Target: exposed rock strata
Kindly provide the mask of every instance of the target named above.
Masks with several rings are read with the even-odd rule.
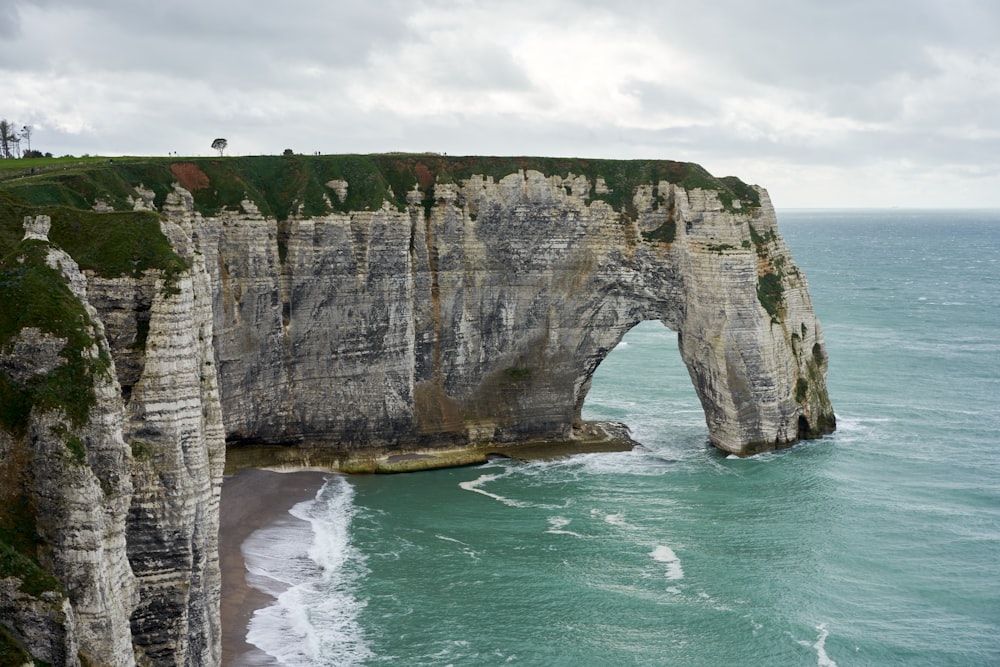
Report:
[[[48,219],[31,218],[21,251],[60,272],[55,290],[72,290],[70,310],[84,336],[37,322],[22,325],[0,347],[1,390],[38,385],[82,360],[84,407],[41,398],[22,423],[0,427],[0,565],[0,622],[18,645],[50,664],[176,665],[219,664],[218,506],[224,443],[301,444],[353,469],[400,470],[484,456],[505,443],[582,441],[593,436],[579,417],[594,371],[634,324],[653,318],[679,332],[680,351],[705,410],[709,437],[718,448],[744,455],[831,431],[835,424],[825,385],[826,357],[821,328],[812,311],[806,284],[778,233],[773,209],[763,189],[750,198],[720,199],[721,190],[684,188],[662,179],[619,194],[601,177],[521,171],[500,178],[477,176],[439,183],[417,163],[418,180],[396,202],[344,212],[357,186],[348,179],[327,179],[323,202],[342,211],[307,216],[301,204],[280,222],[249,201],[206,217],[180,184],[167,194],[138,186],[126,200],[130,209],[161,209],[161,230],[188,269],[108,276],[81,272],[71,256],[47,243]],[[209,180],[195,165],[187,165],[201,188]]]
[[[821,329],[812,312],[805,283],[777,231],[773,208],[762,190],[760,206],[732,209],[711,190],[687,190],[663,181],[638,187],[633,197],[634,217],[624,216],[603,201],[589,199],[591,184],[581,176],[558,177],[528,170],[497,180],[479,177],[434,187],[435,206],[425,215],[424,193],[415,190],[406,211],[392,207],[311,217],[293,215],[283,227],[263,217],[252,203],[210,219],[196,213],[190,195],[179,188],[163,212],[195,237],[212,275],[217,356],[227,436],[235,442],[303,442],[350,450],[572,437],[593,372],[610,349],[639,321],[656,318],[680,333],[681,351],[706,412],[711,442],[726,451],[744,454],[788,444],[832,429],[832,412],[825,391],[825,354]],[[775,303],[765,304],[757,286],[762,277],[779,285]]]
[[[81,658],[103,665],[206,665],[219,663],[218,506],[224,455],[224,442],[212,344],[211,292],[203,261],[190,250],[182,231],[164,222],[164,230],[180,253],[186,253],[193,268],[167,283],[155,272],[133,279],[84,276],[66,253],[49,245],[45,261],[60,272],[86,315],[92,347],[84,351],[98,372],[92,373],[93,404],[81,425],[59,410],[33,410],[23,436],[0,429],[0,471],[5,482],[0,505],[25,504],[24,530],[37,533],[34,551],[43,570],[55,576],[45,591],[34,591],[43,576],[22,559],[23,576],[0,579],[0,618],[12,637],[35,657],[51,664],[78,665]],[[48,374],[68,362],[60,355],[67,341],[34,327],[24,327],[0,353],[0,368],[17,383]],[[48,242],[33,231],[30,240]],[[114,360],[123,362],[118,374]]]
[[[34,591],[27,579],[7,578],[0,587],[0,608],[11,608],[13,623],[9,630],[38,658],[58,664],[77,665],[81,656],[98,664],[134,666],[129,615],[136,601],[135,582],[126,554],[126,513],[133,489],[128,469],[129,454],[122,436],[123,414],[120,390],[112,368],[105,368],[101,361],[110,362],[110,353],[98,315],[87,301],[86,282],[73,259],[61,250],[47,245],[44,235],[48,225],[28,226],[27,240],[44,244],[44,263],[61,274],[86,317],[80,324],[91,344],[76,352],[91,369],[89,376],[94,399],[84,419],[73,419],[59,406],[32,409],[22,438],[0,431],[0,449],[3,453],[4,501],[23,504],[34,517],[34,552],[40,567],[55,577],[48,590]],[[5,362],[10,376],[25,382],[37,376],[44,376],[72,361],[61,355],[66,339],[56,346],[53,337],[33,327],[22,328]],[[31,265],[37,258],[27,250],[21,261],[34,270],[45,270]]]
[[[128,519],[129,557],[139,582],[140,602],[131,616],[138,652],[152,664],[219,664],[219,616],[218,507],[224,461],[223,433],[212,346],[211,296],[203,261],[188,248],[183,232],[164,222],[165,232],[182,254],[192,261],[192,270],[178,278],[172,287],[157,281],[157,297],[152,301],[143,368],[126,407],[126,436],[133,448],[132,477],[135,487]]]
[[[154,271],[135,279],[90,277],[94,302],[110,332],[115,358],[123,360],[118,374],[126,397],[124,434],[133,454],[130,469],[134,488],[128,513],[128,555],[138,583],[139,600],[131,612],[132,633],[139,660],[153,665],[219,664],[219,622],[218,506],[224,462],[224,440],[214,358],[210,286],[202,255],[195,253],[185,232],[166,220],[161,228],[179,254],[189,261],[192,269],[169,281]]]

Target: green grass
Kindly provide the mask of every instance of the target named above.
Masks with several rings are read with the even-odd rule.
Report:
[[[795,397],[797,402],[801,404],[805,399],[808,392],[809,385],[807,379],[800,377],[797,380],[795,390]]]
[[[783,285],[784,269],[784,259],[779,257],[773,264],[773,269],[758,277],[757,292],[759,301],[768,313],[772,322],[777,323],[781,322],[784,316]],[[763,234],[759,233],[751,223],[749,227],[750,236],[758,257],[765,259],[770,256],[769,244],[777,239],[774,230],[769,230]]]
[[[74,461],[78,464],[83,465],[87,463],[87,456],[84,442],[79,437],[71,436],[66,439],[65,445],[73,456]]]
[[[148,460],[155,454],[156,446],[151,443],[139,440],[134,440],[129,442],[132,453],[134,459],[139,461]]]
[[[237,209],[244,198],[253,201],[263,213],[284,221],[301,207],[303,214],[314,216],[333,211],[377,210],[385,200],[402,211],[406,206],[406,195],[418,183],[424,194],[423,205],[428,208],[435,203],[433,184],[458,182],[478,174],[498,180],[521,170],[536,170],[548,175],[584,175],[591,182],[591,198],[605,201],[618,211],[633,219],[632,198],[636,185],[665,181],[690,189],[700,188],[717,191],[724,207],[731,210],[734,198],[745,208],[761,205],[755,189],[734,177],[716,178],[697,164],[660,160],[610,160],[577,158],[450,156],[434,154],[378,154],[374,155],[270,156],[206,158],[129,157],[115,158],[63,158],[0,161],[17,165],[0,164],[0,188],[34,205],[63,205],[87,210],[99,199],[119,210],[130,208],[129,197],[134,197],[133,187],[141,183],[155,192],[159,207],[178,179],[171,170],[171,164],[194,164],[209,178],[209,185],[192,190],[198,211],[212,216],[224,209]],[[326,183],[335,179],[349,182],[347,199],[341,203]],[[595,186],[598,178],[604,178],[610,191],[597,194]],[[35,175],[26,173],[34,166]]]
[[[673,220],[669,220],[650,232],[642,232],[643,238],[648,241],[667,243],[672,243],[676,237],[676,222]]]
[[[5,505],[0,507],[0,545],[4,545],[26,557],[33,559],[37,557],[37,547],[41,540],[36,528],[36,512],[31,500],[26,493],[21,493],[12,497],[8,496]],[[12,571],[9,566],[5,571]],[[10,483],[8,478],[5,482]]]
[[[513,367],[505,369],[505,373],[508,379],[512,382],[520,382],[529,379],[531,375],[531,370],[528,368],[522,368]]]
[[[23,593],[36,597],[47,591],[61,591],[60,583],[50,574],[41,569],[33,560],[19,553],[10,546],[0,542],[0,578],[15,577],[21,581],[20,589]]]
[[[0,159],[0,179],[19,177],[30,173],[31,169],[35,169],[36,173],[46,170],[77,168],[91,168],[96,165],[107,164],[108,160],[121,161],[137,160],[142,161],[149,158],[124,157],[90,156],[85,157],[63,156],[64,157],[13,159]]]
[[[729,194],[734,196],[727,201],[723,200],[723,205],[728,209],[732,208],[731,200],[734,198],[740,200],[742,206],[748,206],[752,208],[758,208],[760,205],[760,196],[757,190],[742,181],[738,178],[733,176],[728,176],[718,179]]]
[[[47,244],[40,241],[27,241],[22,243],[17,252],[0,261],[0,302],[5,306],[0,312],[0,350],[5,350],[11,341],[24,327],[34,327],[68,341],[60,355],[64,360],[61,365],[47,374],[32,377],[21,383],[4,374],[0,376],[0,426],[17,437],[25,434],[30,410],[34,405],[44,409],[63,409],[74,425],[84,423],[94,402],[93,381],[94,373],[107,373],[111,363],[104,353],[94,360],[83,353],[95,343],[86,330],[91,323],[84,307],[70,290],[62,274],[46,265]]]
[[[771,317],[772,322],[778,323],[783,319],[783,286],[781,277],[777,274],[772,272],[768,272],[758,278],[757,293],[759,301]]]
[[[130,211],[102,213],[60,205],[35,205],[15,198],[0,191],[0,261],[14,251],[23,237],[23,220],[25,216],[48,215],[53,220],[48,239],[72,256],[83,270],[92,270],[103,277],[138,276],[150,269],[162,270],[168,281],[186,268],[188,264],[174,252],[169,242],[160,230],[158,213],[144,211]]]
[[[37,548],[41,541],[36,528],[35,510],[26,494],[22,493],[6,503],[5,507],[0,507],[0,578],[15,577],[21,580],[20,591],[35,597],[46,591],[62,591],[61,586],[55,578],[40,567],[37,562]]]
[[[753,243],[759,256],[763,257],[769,255],[767,247],[769,243],[776,240],[776,235],[773,230],[769,230],[763,234],[759,233],[752,224],[749,227],[750,236]]]

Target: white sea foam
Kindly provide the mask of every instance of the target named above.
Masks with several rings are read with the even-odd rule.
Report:
[[[248,584],[276,598],[291,587],[305,582],[315,575],[316,566],[302,545],[308,545],[312,539],[312,528],[308,523],[289,516],[252,533],[241,545],[241,549],[247,569],[246,579]]]
[[[813,647],[817,652],[817,663],[818,667],[837,667],[837,663],[829,658],[825,650],[825,642],[829,634],[825,624],[821,624],[815,627],[820,632],[817,640]]]
[[[638,530],[638,527],[626,521],[622,513],[605,514],[603,518],[605,523],[618,527],[630,530]],[[592,510],[593,515],[596,511],[597,510]]]
[[[814,649],[817,654],[817,667],[837,667],[837,663],[830,658],[825,649],[825,642],[829,634],[825,624],[821,624],[814,627],[820,632],[814,644],[804,640],[797,640],[797,643],[802,646]]]
[[[507,478],[515,474],[523,478],[530,478],[545,475],[558,462],[534,462],[536,463],[506,467],[503,473],[493,474],[484,474],[473,480],[460,482],[459,486],[464,490],[474,492],[491,498],[511,507],[545,509],[555,510],[564,509],[569,505],[571,499],[566,499],[560,504],[526,502],[506,497],[486,490],[482,487],[488,483]],[[484,468],[493,466],[482,466]]]
[[[549,534],[567,535],[580,538],[584,538],[585,536],[574,531],[564,530],[564,528],[570,524],[572,520],[561,516],[553,516],[548,518],[549,528],[545,532]]]
[[[434,537],[443,541],[453,543],[459,546],[460,551],[475,560],[480,560],[480,557],[477,551],[470,545],[457,539],[443,535],[438,534]]]
[[[350,543],[349,529],[353,514],[353,487],[342,477],[331,477],[313,500],[298,504],[289,512],[295,518],[280,521],[257,531],[246,540],[242,548],[248,571],[247,581],[251,585],[278,598],[272,606],[256,611],[248,626],[247,641],[274,658],[281,665],[311,667],[322,664],[359,665],[372,656],[356,618],[365,605],[353,595],[354,584],[365,572],[363,558]]]
[[[874,438],[878,438],[880,433],[886,432],[886,428],[881,425],[897,421],[892,417],[857,417],[837,415],[837,430],[833,437],[840,442],[852,442],[870,440]]]
[[[490,492],[480,488],[484,484],[507,476],[509,472],[493,475],[484,474],[474,480],[462,482],[458,483],[460,487],[467,491],[475,492],[493,499],[512,507],[523,508],[532,507],[531,504],[507,498]]]
[[[676,460],[672,458],[672,452],[632,450],[623,452],[582,454],[566,459],[566,465],[578,467],[580,475],[627,475],[645,477],[660,477],[673,471]]]
[[[674,580],[682,579],[684,575],[680,560],[671,548],[663,545],[657,545],[650,554],[655,561],[666,564],[666,571],[665,575],[667,579]]]

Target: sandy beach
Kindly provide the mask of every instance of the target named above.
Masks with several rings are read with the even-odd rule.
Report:
[[[328,473],[314,471],[278,472],[255,469],[244,469],[224,479],[221,496],[219,541],[221,577],[222,664],[226,666],[263,665],[274,664],[271,658],[245,641],[246,629],[254,611],[270,604],[273,598],[247,585],[245,576],[246,570],[241,548],[242,543],[256,530],[287,515],[288,510],[296,504],[314,498]]]
[[[268,466],[288,466],[333,465],[333,459],[325,458],[322,450],[262,446],[258,447],[241,447],[227,454],[227,474],[222,485],[219,542],[222,589],[221,593],[222,663],[225,667],[274,665],[273,659],[246,641],[247,625],[256,610],[269,606],[274,601],[271,596],[248,585],[246,581],[246,567],[241,547],[247,538],[257,530],[289,516],[288,512],[295,504],[313,499],[330,473],[314,469],[285,472],[263,469]],[[628,436],[626,427],[617,423],[595,422],[585,424],[586,430],[579,439],[563,442],[539,441],[500,446],[492,444],[454,449],[393,453],[382,452],[359,463],[355,471],[396,473],[480,463],[495,455],[503,455],[520,460],[538,460],[596,451],[626,451],[639,445]]]

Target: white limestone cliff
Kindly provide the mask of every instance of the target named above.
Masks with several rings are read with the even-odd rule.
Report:
[[[224,460],[224,442],[212,344],[211,290],[202,259],[185,244],[184,232],[164,222],[164,231],[192,268],[170,279],[155,272],[139,279],[85,276],[67,253],[48,244],[40,225],[31,225],[29,240],[45,242],[44,262],[61,273],[78,307],[91,346],[82,351],[94,369],[90,376],[93,401],[80,425],[63,410],[34,408],[23,436],[0,430],[0,476],[6,481],[0,495],[2,504],[26,504],[25,528],[37,531],[37,559],[43,570],[53,576],[45,591],[35,591],[43,576],[22,559],[23,576],[0,579],[0,619],[16,641],[37,658],[52,664],[150,665],[211,665],[220,663],[219,607],[218,506]],[[49,374],[70,362],[61,354],[68,341],[28,326],[0,354],[0,366],[7,376],[22,381]],[[123,359],[127,392],[120,385],[114,359]],[[138,356],[135,352],[140,330],[148,331]],[[113,324],[107,336],[103,322]]]
[[[581,410],[595,370],[626,332],[641,320],[657,320],[678,332],[680,352],[705,411],[708,436],[719,449],[743,456],[831,432],[836,424],[825,386],[827,362],[822,330],[812,310],[807,284],[781,238],[769,197],[759,188],[750,199],[720,200],[723,190],[684,188],[665,180],[638,184],[632,193],[615,193],[603,178],[525,170],[498,177],[476,176],[407,189],[406,204],[305,216],[300,205],[280,222],[249,200],[208,217],[179,183],[165,198],[138,186],[129,207],[161,210],[161,231],[188,268],[168,276],[158,270],[112,278],[81,271],[70,256],[47,242],[48,220],[30,219],[22,252],[59,272],[57,290],[71,290],[69,306],[87,339],[80,355],[65,356],[72,332],[24,325],[0,350],[0,372],[17,386],[59,373],[72,359],[85,359],[86,394],[94,393],[83,417],[51,405],[35,405],[22,429],[0,429],[0,506],[22,508],[38,566],[4,550],[0,584],[0,624],[36,657],[52,664],[79,664],[80,657],[112,665],[207,665],[220,663],[218,506],[227,438],[234,452],[243,444],[297,444],[301,463],[317,451],[336,464],[381,453],[582,438]],[[338,177],[326,184],[341,209],[357,185]],[[625,205],[618,211],[606,200],[618,194]]]
[[[25,436],[19,439],[0,431],[6,497],[14,496],[34,513],[38,562],[55,580],[49,590],[34,596],[23,584],[10,581],[0,588],[0,608],[16,607],[14,629],[35,656],[55,664],[78,665],[81,657],[103,664],[126,667],[134,665],[129,615],[137,600],[134,579],[126,553],[126,514],[133,490],[128,471],[129,453],[122,436],[123,420],[122,402],[102,324],[87,300],[86,282],[75,261],[63,251],[47,244],[48,219],[26,221],[26,239],[43,243],[44,263],[61,274],[78,305],[86,345],[77,353],[92,370],[88,375],[94,398],[83,419],[73,419],[60,406],[36,406],[29,416]],[[68,342],[29,326],[21,330],[4,362],[11,376],[27,378],[48,374],[72,361],[60,355]],[[25,254],[20,260],[28,266],[42,258]]]
[[[127,383],[124,434],[133,454],[130,469],[134,490],[128,513],[128,556],[137,579],[139,598],[131,613],[134,645],[140,661],[151,665],[220,664],[219,616],[218,507],[224,461],[224,439],[214,359],[210,285],[202,256],[193,250],[185,231],[165,220],[160,227],[178,253],[190,263],[190,269],[171,279],[155,273],[139,279],[90,277],[95,301],[104,321],[116,323],[115,354],[130,360],[126,374],[118,374]],[[135,340],[141,328],[148,330],[139,358],[135,357]]]
[[[405,211],[393,207],[313,217],[292,216],[282,230],[251,204],[210,219],[195,213],[190,195],[180,189],[164,213],[192,231],[212,276],[217,356],[227,436],[234,442],[299,442],[347,450],[572,438],[593,371],[626,331],[643,319],[657,319],[680,333],[681,351],[705,410],[710,439],[721,449],[743,455],[788,444],[832,430],[832,412],[825,391],[825,353],[821,330],[812,310],[804,280],[779,235],[770,201],[762,190],[760,207],[725,206],[714,190],[687,190],[663,181],[638,187],[631,220],[601,200],[590,200],[591,184],[582,176],[558,177],[528,170],[496,180],[480,177],[434,186],[435,205],[427,216],[418,190]],[[769,298],[760,285],[778,286]]]

